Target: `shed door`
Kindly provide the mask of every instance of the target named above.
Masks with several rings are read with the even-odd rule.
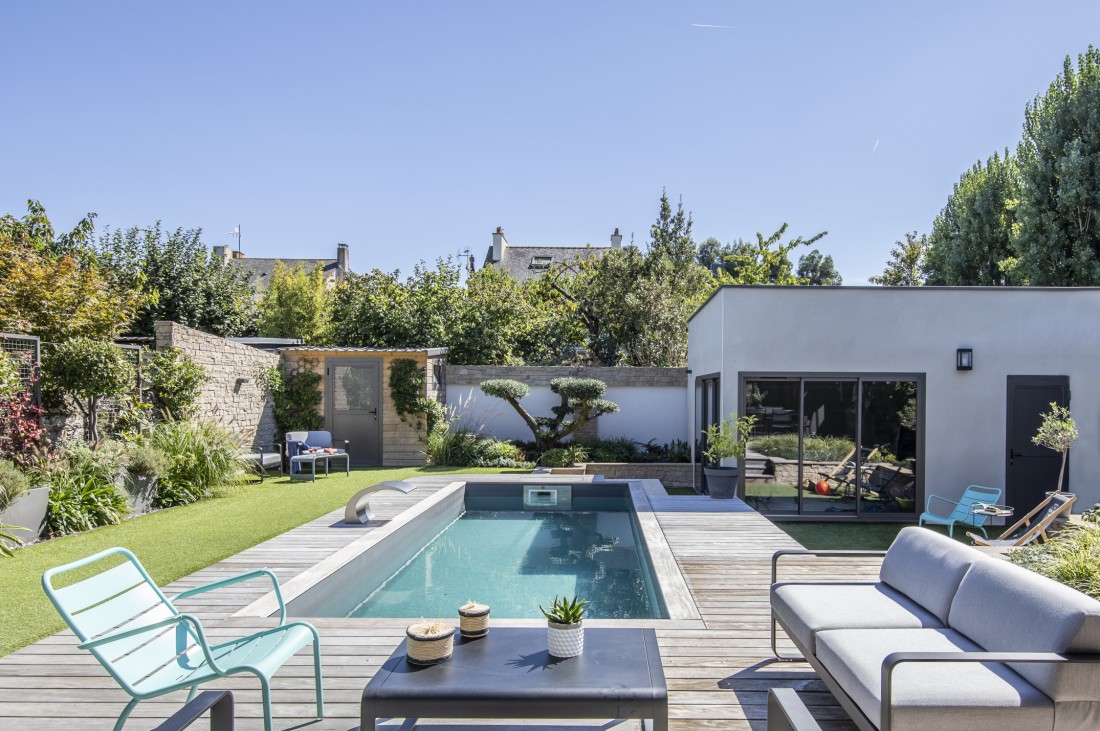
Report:
[[[326,424],[335,441],[348,440],[351,465],[382,465],[381,452],[381,359],[340,359],[330,358],[326,370]]]
[[[1044,447],[1034,445],[1031,440],[1041,424],[1041,414],[1050,410],[1050,403],[1069,406],[1069,378],[1065,376],[1008,376],[1007,411],[1006,488],[1007,504],[1013,506],[1017,517],[1024,515],[1045,498],[1045,492],[1056,490],[1062,457],[1059,453]],[[1070,486],[1068,463],[1063,486],[1067,491]]]

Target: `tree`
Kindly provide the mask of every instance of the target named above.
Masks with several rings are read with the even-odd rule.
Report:
[[[807,285],[816,286],[840,286],[843,282],[842,277],[836,269],[831,255],[822,255],[819,250],[814,249],[799,259],[797,271],[797,277]]]
[[[691,235],[693,222],[691,212],[684,212],[682,196],[679,200],[674,213],[666,193],[663,189],[659,205],[658,218],[651,227],[649,253],[655,258],[668,257],[676,267],[684,267],[696,260],[696,246]]]
[[[300,338],[310,345],[326,344],[332,314],[333,290],[325,279],[322,267],[318,266],[308,273],[301,264],[293,268],[286,266],[282,261],[277,261],[268,287],[259,303],[259,334],[264,337],[285,338]]]
[[[98,425],[98,413],[101,402],[107,398],[122,396],[136,386],[136,371],[124,356],[121,349],[109,342],[85,337],[75,337],[48,350],[43,360],[45,382],[71,398],[86,419],[86,439],[93,444],[99,442]]]
[[[137,227],[105,233],[98,241],[98,258],[119,273],[132,288],[148,293],[148,301],[131,329],[134,334],[153,335],[156,320],[169,320],[221,336],[242,336],[254,333],[255,313],[254,292],[249,273],[218,256],[214,256],[200,240],[201,229],[178,229],[166,235],[158,222],[150,227]]]
[[[929,243],[927,235],[917,236],[916,231],[905,233],[906,241],[897,241],[891,251],[891,256],[882,275],[869,277],[871,283],[887,286],[922,286],[925,281],[926,260]]]
[[[1042,421],[1039,429],[1032,439],[1033,444],[1051,449],[1060,453],[1062,457],[1057,488],[1057,492],[1061,492],[1063,483],[1064,472],[1069,450],[1079,437],[1079,431],[1069,409],[1054,402],[1050,402],[1051,411],[1041,414]]]
[[[984,164],[979,162],[961,176],[946,204],[934,222],[927,253],[927,283],[939,285],[977,285],[986,286],[1010,284],[1009,273],[1016,246],[1017,208],[1021,192],[1021,184],[1017,162],[1006,150],[1003,158],[996,153]]]
[[[461,305],[464,295],[461,285],[461,270],[451,262],[440,259],[432,269],[421,262],[415,266],[412,274],[402,282],[399,271],[383,272],[377,269],[365,275],[350,274],[336,293],[332,318],[332,339],[337,345],[368,347],[437,347],[447,345],[461,318]]]
[[[578,378],[560,378],[551,380],[550,387],[552,392],[560,397],[560,404],[552,408],[553,417],[536,417],[531,414],[518,402],[530,393],[529,386],[518,381],[506,379],[487,380],[480,384],[480,389],[488,395],[503,399],[513,407],[534,435],[537,451],[545,452],[579,430],[587,423],[605,414],[618,412],[618,405],[603,398],[607,385],[598,379]]]
[[[70,233],[57,235],[41,204],[33,200],[28,202],[28,214],[20,220],[8,214],[0,218],[0,330],[36,335],[50,342],[59,342],[74,336],[112,338],[124,330],[147,299],[144,293],[136,289],[97,259],[89,244],[95,214],[88,214]]]
[[[1057,77],[1044,95],[1038,96],[1026,106],[1023,138],[1017,149],[1022,183],[1019,210],[1018,269],[1021,280],[1036,286],[1084,286],[1100,284],[1100,50],[1090,45],[1086,53],[1079,56],[1076,71],[1067,55],[1062,74]]]
[[[208,380],[203,366],[196,364],[185,352],[173,347],[159,349],[150,361],[149,368],[149,376],[154,397],[162,412],[171,420],[185,420],[194,415],[197,401],[200,395],[203,384]]]
[[[794,274],[789,252],[798,247],[811,245],[827,235],[827,231],[820,232],[806,239],[800,236],[785,243],[782,240],[788,228],[788,224],[784,223],[780,228],[767,238],[760,232],[756,233],[757,240],[755,245],[739,242],[723,258],[724,269],[731,274],[730,283],[759,285],[764,284],[791,285],[807,284],[803,278]]]

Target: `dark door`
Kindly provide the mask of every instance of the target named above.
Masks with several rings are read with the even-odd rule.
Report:
[[[1041,414],[1050,410],[1051,402],[1068,407],[1070,393],[1068,376],[1008,376],[1007,407],[1006,502],[1015,508],[1017,516],[1021,516],[1045,499],[1045,493],[1056,489],[1062,457],[1059,453],[1044,447],[1036,446],[1031,441],[1042,421]],[[1068,464],[1063,487],[1068,490],[1070,486]]]
[[[351,465],[381,465],[381,420],[380,405],[381,383],[381,359],[339,359],[331,358],[326,366],[326,424],[335,441],[348,440]]]

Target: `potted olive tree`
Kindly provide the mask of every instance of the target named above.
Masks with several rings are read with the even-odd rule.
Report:
[[[152,510],[158,480],[166,471],[168,467],[167,461],[160,451],[148,445],[138,445],[131,447],[127,456],[124,483],[129,500],[130,512],[135,514],[146,513]]]
[[[1078,429],[1069,409],[1052,402],[1051,411],[1041,414],[1042,422],[1038,431],[1032,439],[1032,443],[1059,452],[1062,456],[1056,492],[1062,492],[1065,468],[1069,450],[1077,440],[1079,436]]]
[[[703,432],[705,439],[704,457],[711,466],[704,465],[704,473],[709,494],[714,499],[732,499],[736,491],[740,468],[736,465],[722,467],[721,462],[726,459],[740,459],[744,457],[749,439],[757,419],[753,416],[736,417],[732,412],[729,417],[720,423],[711,424]]]
[[[548,611],[540,605],[538,606],[548,621],[547,630],[548,651],[551,656],[559,658],[575,657],[583,652],[584,636],[583,620],[587,610],[586,606],[588,602],[575,596],[571,599],[555,597]]]

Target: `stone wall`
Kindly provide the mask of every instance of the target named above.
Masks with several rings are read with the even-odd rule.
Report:
[[[156,325],[156,348],[177,347],[205,369],[207,378],[198,401],[197,417],[210,420],[238,435],[246,446],[255,447],[276,443],[278,434],[272,402],[261,387],[257,376],[262,369],[280,365],[280,357],[277,353],[234,342],[172,322],[158,321]]]
[[[686,388],[688,374],[685,368],[639,367],[575,367],[553,366],[504,366],[458,365],[448,364],[447,369],[447,381],[450,386],[471,385],[475,386],[487,379],[510,379],[519,381],[531,387],[544,386],[548,387],[553,379],[564,377],[595,378],[605,382],[609,388],[620,387],[671,387]]]
[[[688,463],[588,463],[584,465],[584,475],[603,475],[607,480],[622,479],[655,479],[660,481],[664,487],[693,487],[692,475],[693,465]],[[701,466],[695,465],[695,486],[702,486],[702,473]]]

